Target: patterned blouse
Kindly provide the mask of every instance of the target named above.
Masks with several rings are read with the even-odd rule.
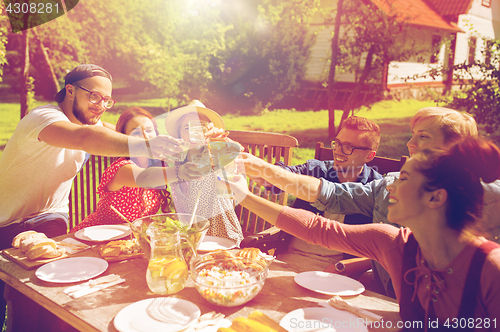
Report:
[[[243,235],[240,223],[234,210],[233,200],[224,198],[218,198],[216,195],[215,185],[216,177],[214,172],[198,180],[184,181],[175,182],[170,185],[172,192],[174,205],[177,212],[191,214],[193,211],[198,191],[202,191],[197,209],[196,214],[204,217],[210,219],[210,227],[206,235],[230,239],[239,244],[243,239]]]
[[[75,232],[86,227],[98,225],[115,224],[123,224],[123,220],[109,207],[112,205],[128,219],[132,221],[144,216],[156,214],[161,206],[158,191],[154,189],[150,189],[127,187],[123,187],[116,191],[106,191],[105,188],[121,167],[130,164],[134,164],[130,159],[120,158],[107,168],[104,172],[97,191],[100,197],[96,211],[88,216],[78,225],[72,228],[70,232]]]

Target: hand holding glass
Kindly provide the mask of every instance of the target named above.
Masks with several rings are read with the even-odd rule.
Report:
[[[229,185],[228,181],[233,181],[235,177],[238,173],[238,169],[236,164],[233,162],[223,167],[216,171],[216,176],[219,181],[216,181],[216,193],[217,197],[222,198],[233,198],[233,193]]]
[[[190,142],[194,144],[205,144],[205,133],[206,133],[208,129],[207,128],[208,122],[204,121],[194,120],[193,121],[189,121],[189,132]]]

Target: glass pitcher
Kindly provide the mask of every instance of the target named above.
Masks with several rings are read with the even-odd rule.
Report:
[[[161,224],[153,222],[147,228],[146,233],[150,238],[151,251],[146,276],[147,284],[151,291],[158,294],[167,295],[173,294],[182,290],[188,277],[188,266],[183,255],[181,249],[181,235],[178,231],[161,229]],[[195,257],[197,256],[196,252],[190,240],[187,240],[189,247]]]

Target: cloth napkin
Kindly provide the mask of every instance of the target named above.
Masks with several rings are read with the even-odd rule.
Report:
[[[82,284],[77,285],[66,288],[63,292],[73,298],[78,298],[98,291],[118,284],[122,283],[126,280],[122,278],[118,275],[113,274],[91,280]]]
[[[66,253],[71,254],[77,253],[82,251],[88,249],[90,246],[72,238],[67,238],[59,242],[58,246],[62,247],[66,249]],[[66,244],[68,245],[66,247],[65,243]]]

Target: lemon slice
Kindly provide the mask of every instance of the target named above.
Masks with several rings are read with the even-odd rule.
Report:
[[[187,266],[185,262],[177,258],[169,263],[167,264],[169,265],[164,266],[161,272],[161,276],[165,277],[169,279],[177,279],[181,277],[182,276],[187,275]]]
[[[173,294],[178,292],[182,290],[184,287],[183,283],[174,283],[169,286],[168,287],[167,292],[168,290],[168,294]]]

